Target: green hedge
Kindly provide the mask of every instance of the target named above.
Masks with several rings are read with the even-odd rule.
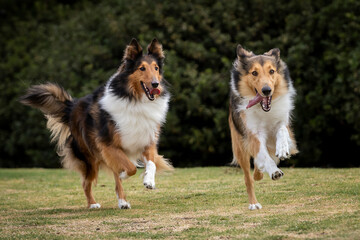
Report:
[[[51,81],[61,84],[76,98],[89,93],[98,85],[105,82],[118,67],[126,44],[135,36],[144,46],[155,36],[160,40],[166,52],[165,78],[171,83],[172,99],[170,109],[160,142],[160,152],[171,158],[175,166],[225,165],[232,159],[230,137],[227,120],[230,71],[235,55],[235,47],[239,43],[258,54],[275,47],[281,48],[281,57],[287,62],[298,93],[294,115],[294,127],[300,151],[299,155],[284,164],[299,166],[360,166],[355,156],[360,154],[360,83],[359,79],[360,49],[360,1],[284,1],[255,0],[251,1],[118,1],[112,0],[100,1],[79,1],[73,5],[65,1],[14,1],[0,2],[0,58],[0,167],[57,167],[59,163],[53,145],[49,144],[49,134],[45,127],[45,120],[40,112],[20,105],[17,100],[29,85]]]

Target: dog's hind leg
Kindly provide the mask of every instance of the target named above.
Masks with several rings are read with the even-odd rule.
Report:
[[[250,164],[250,156],[249,154],[245,152],[243,144],[244,144],[242,136],[240,136],[238,132],[234,129],[231,118],[230,119],[230,124],[232,143],[232,147],[234,156],[242,169],[244,173],[244,178],[247,192],[250,205],[249,204],[249,209],[252,210],[260,209],[262,208],[261,204],[257,201],[255,194],[254,187],[254,181],[252,176],[250,172],[251,165]]]
[[[249,209],[252,210],[260,209],[262,208],[261,204],[257,201],[255,194],[254,185],[254,181],[252,176],[250,172],[250,156],[246,154],[242,154],[238,151],[237,150],[238,154],[235,153],[237,159],[239,164],[241,167],[244,173],[244,178],[247,192],[250,205],[249,204]]]
[[[82,176],[82,185],[86,198],[87,198],[88,208],[92,209],[93,208],[99,208],[102,206],[98,203],[96,203],[92,193],[92,185],[95,180],[96,182],[98,171],[98,167],[92,165],[88,165],[86,168],[84,164],[84,167],[81,172]]]
[[[88,178],[84,178],[83,181],[82,185],[84,190],[85,195],[87,199],[88,204],[88,208],[92,209],[93,208],[100,208],[101,206],[98,202],[97,204],[92,194],[92,184],[94,179]]]

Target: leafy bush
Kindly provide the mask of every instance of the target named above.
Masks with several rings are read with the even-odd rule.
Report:
[[[134,36],[145,46],[154,36],[160,40],[166,51],[165,77],[171,84],[172,99],[167,120],[160,142],[160,152],[170,158],[176,166],[224,165],[232,159],[230,137],[227,120],[228,112],[229,73],[238,43],[257,53],[262,53],[274,47],[280,48],[282,58],[287,62],[298,93],[294,115],[294,127],[300,151],[298,156],[287,162],[288,165],[303,166],[360,166],[354,157],[360,152],[360,102],[359,98],[360,30],[360,1],[279,1],[259,0],[242,2],[234,1],[177,1],[130,1],[81,1],[71,4],[66,1],[16,1],[0,2],[0,46],[1,60],[0,65],[0,143],[0,167],[58,167],[59,163],[53,145],[49,144],[49,134],[45,128],[45,120],[39,111],[22,106],[16,101],[29,85],[50,81],[59,83],[76,98],[89,93],[108,79],[120,64],[124,48]]]

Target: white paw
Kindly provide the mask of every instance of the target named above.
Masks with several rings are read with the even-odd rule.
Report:
[[[143,183],[146,188],[149,189],[155,189],[155,180],[153,176],[150,175],[152,174],[147,174],[145,173],[144,179]]]
[[[148,189],[155,189],[155,181],[156,165],[151,161],[146,161],[146,157],[145,159],[146,165],[146,169],[143,181],[144,186]]]
[[[290,157],[290,150],[291,140],[287,129],[285,128],[287,127],[281,127],[277,133],[276,138],[277,138],[276,143],[276,151],[275,155],[281,160],[283,160]]]
[[[130,203],[127,202],[127,201],[123,199],[119,199],[118,201],[118,205],[120,209],[131,209],[131,207]]]
[[[284,174],[281,170],[277,168],[277,169],[270,174],[272,180],[277,180],[283,177],[284,175]]]
[[[260,203],[255,203],[257,204],[250,204],[249,206],[249,210],[252,210],[261,209],[262,207]]]
[[[101,205],[97,203],[93,204],[91,204],[89,208],[90,209],[91,209],[101,208]]]
[[[128,178],[129,178],[129,177],[126,171],[124,171],[119,174],[120,179],[124,180]]]

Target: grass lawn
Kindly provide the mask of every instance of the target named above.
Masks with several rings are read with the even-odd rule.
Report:
[[[124,186],[128,199],[133,209],[123,210],[118,209],[112,176],[102,171],[97,185],[94,189],[95,199],[102,205],[102,209],[86,209],[86,202],[81,186],[79,177],[76,173],[60,169],[0,169],[0,239],[171,239],[360,239],[360,168],[348,169],[299,169],[283,168],[285,175],[280,181],[271,181],[268,176],[255,184],[257,197],[264,209],[249,212],[246,192],[242,173],[240,169],[225,167],[177,169],[174,173],[156,176],[156,190],[148,190],[143,187],[140,175],[144,170],[140,169],[137,174],[124,182]]]

